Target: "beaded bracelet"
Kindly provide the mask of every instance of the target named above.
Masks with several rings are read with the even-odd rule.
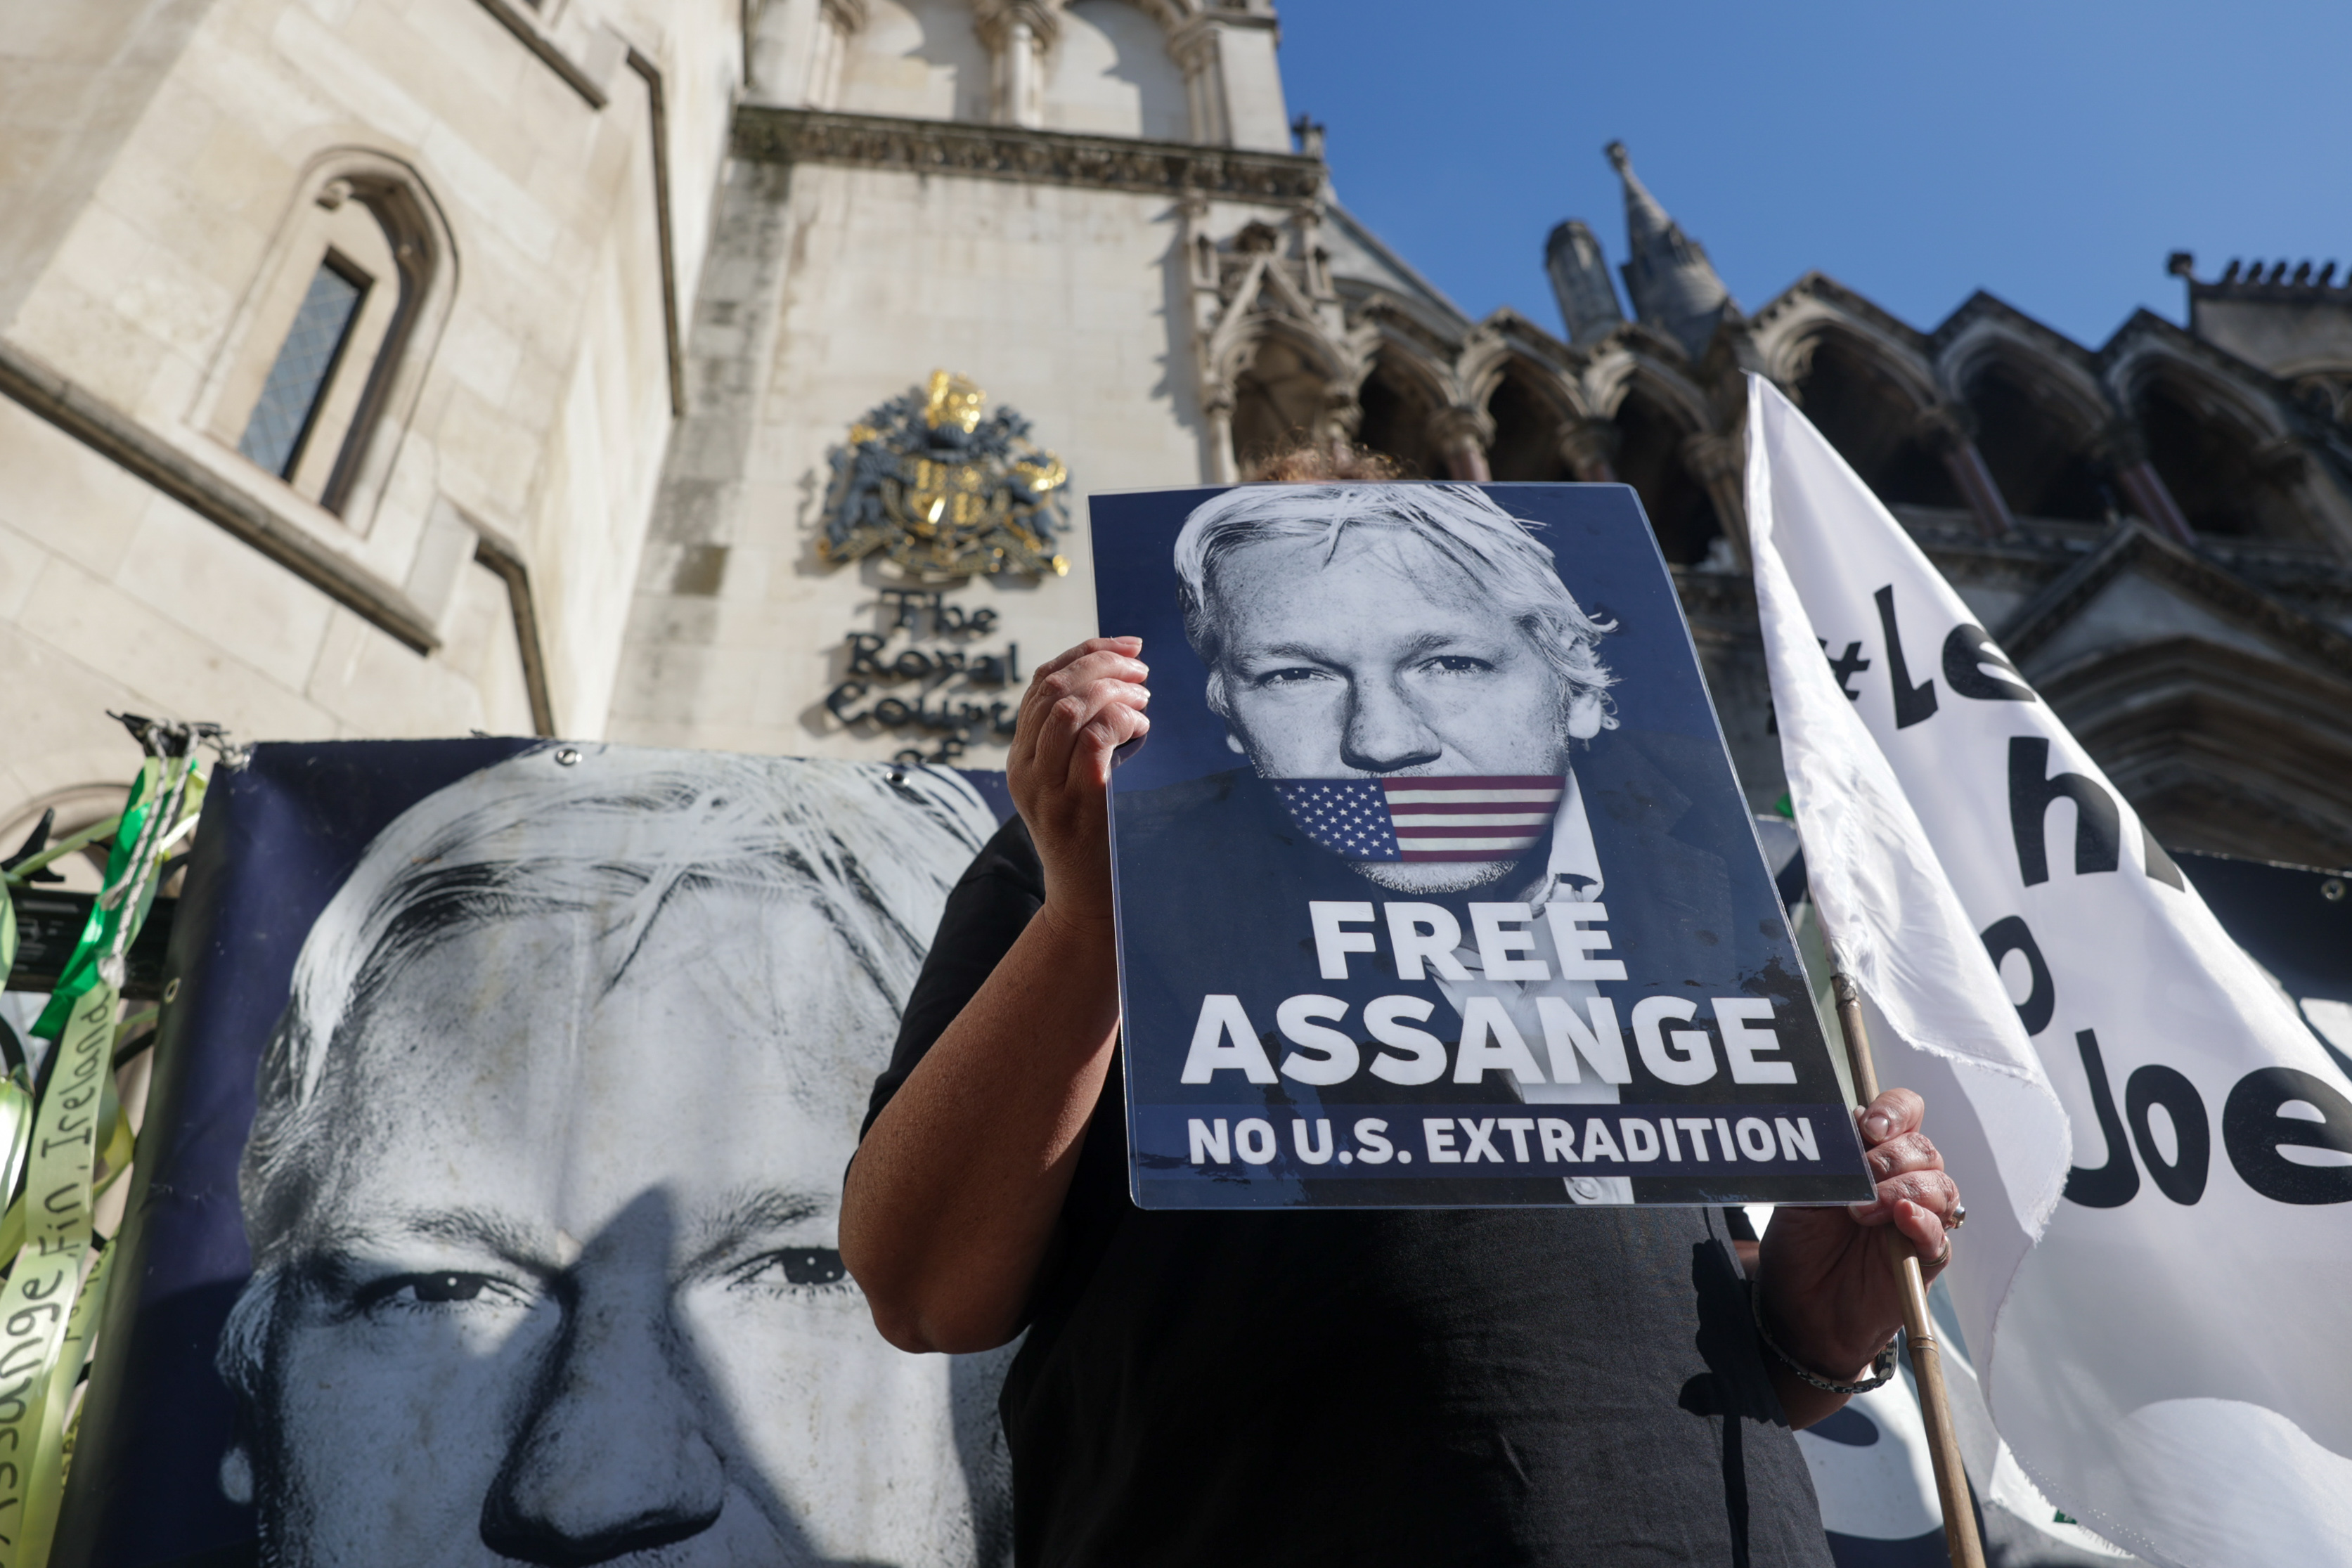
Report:
[[[1874,1376],[1855,1383],[1841,1383],[1822,1377],[1804,1366],[1774,1341],[1765,1327],[1761,1312],[1760,1293],[1751,1281],[1748,1291],[1752,1317],[1759,1340],[1797,1376],[1811,1386],[1833,1394],[1849,1396],[1874,1389],[1889,1382],[1895,1375],[1896,1341],[1892,1337],[1874,1357],[1870,1364]]]

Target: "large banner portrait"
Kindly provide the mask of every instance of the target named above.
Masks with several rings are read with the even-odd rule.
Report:
[[[469,1563],[876,1563],[963,1568],[1005,1561],[1010,1492],[993,1411],[1003,1357],[911,1357],[881,1340],[836,1249],[842,1174],[948,893],[997,821],[973,782],[945,769],[482,740],[263,746],[214,784],[173,939],[169,1013],[125,1259],[137,1289],[118,1292],[76,1461],[62,1557],[106,1565]]]
[[[1862,1201],[1872,1191],[1787,921],[1762,859],[1664,563],[1631,489],[1616,486],[1277,485],[1100,496],[1091,501],[1102,629],[1142,636],[1154,694],[1151,735],[1113,774],[1112,810],[1134,1197],[1144,1207]]]

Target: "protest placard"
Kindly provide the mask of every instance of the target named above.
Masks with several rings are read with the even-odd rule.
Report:
[[[1101,495],[1091,501],[1102,630],[1143,637],[1154,692],[1151,737],[1114,772],[1112,809],[1132,1187],[1145,1208],[1337,1205],[1402,1207],[1866,1201],[1872,1188],[1786,920],[1758,846],[1669,575],[1632,490],[1619,486],[1394,484],[1265,486]]]
[[[665,1561],[881,1562],[963,1568],[1006,1560],[1011,1500],[993,1407],[1007,1356],[907,1358],[880,1341],[836,1248],[839,1177],[950,889],[996,824],[993,781],[938,768],[480,737],[471,740],[261,744],[214,779],[175,924],[160,1059],[131,1210],[74,1462],[58,1561],[116,1568],[192,1563],[597,1562],[657,1548]]]

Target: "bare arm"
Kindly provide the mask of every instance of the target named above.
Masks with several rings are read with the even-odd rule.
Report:
[[[1045,867],[1045,902],[995,970],[928,1052],[871,1127],[849,1170],[841,1213],[840,1249],[885,1337],[902,1350],[967,1353],[1004,1343],[1021,1329],[1109,1062],[1118,1014],[1105,793],[1114,748],[1149,730],[1139,639],[1092,639],[1039,667],[1024,699],[1009,761],[1012,791]]]

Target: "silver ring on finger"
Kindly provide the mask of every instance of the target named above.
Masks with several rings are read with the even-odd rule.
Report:
[[[1956,1204],[1950,1216],[1943,1221],[1946,1231],[1956,1231],[1965,1224],[1968,1212],[1964,1204]]]

